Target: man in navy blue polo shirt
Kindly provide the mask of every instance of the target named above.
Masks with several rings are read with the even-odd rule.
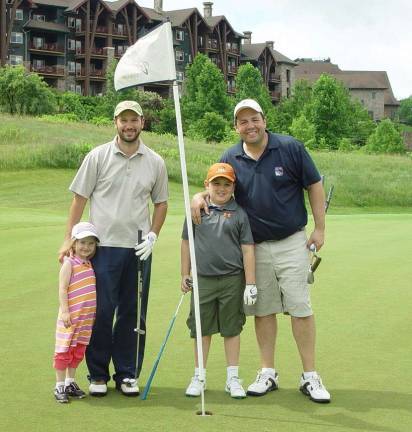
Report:
[[[303,372],[300,381],[300,390],[313,401],[323,403],[330,402],[330,396],[315,368],[315,322],[311,306],[307,275],[309,264],[309,246],[315,244],[317,251],[323,246],[325,226],[324,193],[319,173],[313,161],[301,143],[292,137],[271,133],[266,130],[266,121],[260,105],[252,99],[244,99],[234,109],[235,127],[241,138],[240,142],[226,151],[220,160],[233,166],[237,179],[235,191],[236,200],[247,212],[255,242],[257,299],[254,306],[245,306],[246,315],[255,315],[255,330],[261,358],[261,368],[254,383],[248,387],[248,395],[261,396],[278,388],[279,377],[274,365],[274,354],[277,330],[276,314],[285,312],[291,316],[292,330],[302,362]],[[201,207],[207,212],[204,192],[195,196],[192,205],[193,221],[198,224]],[[304,200],[304,190],[307,190],[315,225],[313,232],[306,236],[307,213]]]

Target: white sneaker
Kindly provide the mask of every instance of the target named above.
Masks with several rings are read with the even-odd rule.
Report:
[[[137,384],[137,380],[133,378],[124,378],[121,382],[119,387],[119,384],[116,385],[117,389],[120,390],[123,395],[128,396],[137,396],[140,394],[138,385]]]
[[[237,399],[242,399],[246,397],[246,393],[242,386],[241,381],[238,377],[230,377],[232,378],[228,381],[226,383],[225,391],[230,394],[231,397]]]
[[[104,396],[107,394],[107,384],[103,381],[91,381],[90,385],[89,386],[89,393],[91,396],[95,396],[99,397]]]
[[[256,396],[262,396],[271,391],[277,390],[279,381],[278,375],[275,371],[275,375],[267,372],[263,373],[259,371],[256,378],[255,382],[250,385],[247,391],[247,395]]]
[[[300,380],[300,391],[304,394],[308,396],[312,401],[320,403],[329,403],[331,398],[329,393],[324,386],[320,377],[316,372],[312,377],[305,379],[303,373]]]
[[[189,397],[197,397],[201,395],[202,386],[202,382],[199,380],[199,376],[195,375],[196,376],[192,377],[191,381],[186,390],[185,395]],[[203,387],[205,391],[206,389],[206,380],[203,384]]]

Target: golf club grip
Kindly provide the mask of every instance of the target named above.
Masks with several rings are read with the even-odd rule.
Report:
[[[142,265],[142,261],[139,256],[138,259],[138,267],[139,277],[141,277]],[[143,239],[142,236],[142,230],[138,230],[138,244],[142,243]]]
[[[312,273],[314,273],[318,267],[321,261],[321,257],[317,257],[314,263],[312,264],[311,269]]]

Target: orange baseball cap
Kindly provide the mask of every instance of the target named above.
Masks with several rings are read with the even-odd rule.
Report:
[[[209,182],[216,178],[221,177],[227,178],[229,180],[233,182],[235,182],[236,178],[234,171],[231,165],[226,163],[215,163],[209,168],[206,179]]]

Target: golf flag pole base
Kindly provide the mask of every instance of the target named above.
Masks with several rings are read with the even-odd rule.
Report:
[[[178,87],[176,81],[173,82],[173,93],[176,117],[181,168],[183,190],[184,194],[185,212],[187,223],[189,246],[190,257],[193,285],[192,293],[194,302],[195,321],[196,327],[196,339],[198,359],[199,379],[202,384],[201,389],[201,409],[202,415],[205,415],[205,407],[204,388],[205,376],[203,358],[202,336],[200,316],[197,270],[196,259],[194,245],[193,224],[190,223],[191,219],[190,202],[185,154],[181,116],[179,96]]]

